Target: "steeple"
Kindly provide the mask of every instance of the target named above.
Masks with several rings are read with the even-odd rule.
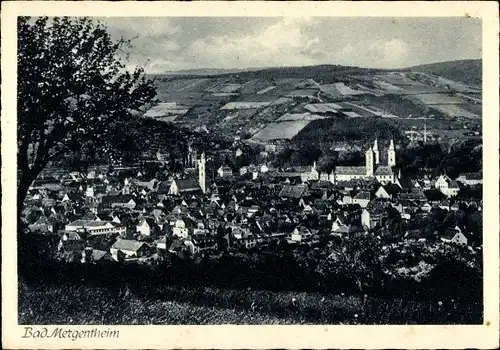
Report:
[[[377,137],[374,142],[373,150],[375,157],[375,164],[377,164],[377,166],[380,162],[380,155],[378,147],[378,142]]]
[[[199,185],[203,193],[206,193],[206,172],[205,168],[206,162],[205,157],[205,153],[203,152],[200,159],[198,163],[198,169],[199,181]]]
[[[365,153],[365,158],[366,176],[373,176],[374,170],[374,153],[372,149],[372,147],[370,147]]]
[[[396,155],[395,150],[394,143],[393,139],[391,139],[388,151],[388,166],[390,167],[394,167],[396,164]]]

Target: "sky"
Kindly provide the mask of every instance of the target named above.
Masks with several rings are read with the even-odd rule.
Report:
[[[210,68],[239,69],[265,67],[300,66],[322,64],[336,64],[375,68],[401,68],[422,64],[461,59],[481,58],[481,19],[461,17],[429,18],[322,17],[127,17],[99,18],[106,26],[114,39],[122,37],[133,40],[127,65],[131,67],[138,65],[145,66],[147,73],[159,73],[178,70]]]

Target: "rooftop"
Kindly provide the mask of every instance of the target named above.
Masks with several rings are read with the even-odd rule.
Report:
[[[366,175],[366,167],[364,166],[337,166],[335,169],[335,174],[340,175]]]
[[[139,250],[142,246],[146,245],[146,243],[133,240],[119,239],[113,244],[112,249],[124,250],[135,251]]]
[[[289,185],[285,185],[282,189],[279,194],[280,197],[293,198],[300,198],[305,195],[307,194],[308,190],[306,185],[293,185],[295,186]]]

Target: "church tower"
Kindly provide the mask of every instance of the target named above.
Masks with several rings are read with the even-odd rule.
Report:
[[[366,171],[366,176],[373,176],[374,170],[374,153],[372,149],[372,147],[371,147],[366,151],[365,155]]]
[[[396,164],[396,154],[393,139],[391,139],[390,144],[388,151],[388,166],[390,167],[394,167]]]
[[[377,166],[380,162],[380,155],[378,147],[378,141],[379,140],[375,139],[373,149],[374,154],[375,158],[375,163]]]
[[[198,163],[198,165],[199,185],[203,193],[206,193],[206,172],[205,165],[206,167],[205,153],[203,152],[200,159]]]

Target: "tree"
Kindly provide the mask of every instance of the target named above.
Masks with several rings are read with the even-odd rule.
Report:
[[[114,43],[103,24],[87,18],[37,18],[19,17],[18,26],[18,208],[22,208],[22,203],[30,185],[49,162],[70,151],[77,150],[88,141],[93,141],[96,147],[110,148],[110,138],[124,122],[133,117],[132,113],[156,96],[153,81],[147,79],[142,68],[138,67],[132,72],[126,71],[119,54],[123,53],[125,48],[130,46],[130,42],[122,38]]]
[[[368,288],[377,287],[382,283],[382,266],[380,257],[381,247],[380,241],[375,237],[371,235],[357,234],[345,238],[337,245],[332,245],[329,249],[327,257],[321,260],[316,270],[324,278],[334,280],[340,278],[344,278],[352,282],[360,292]]]

